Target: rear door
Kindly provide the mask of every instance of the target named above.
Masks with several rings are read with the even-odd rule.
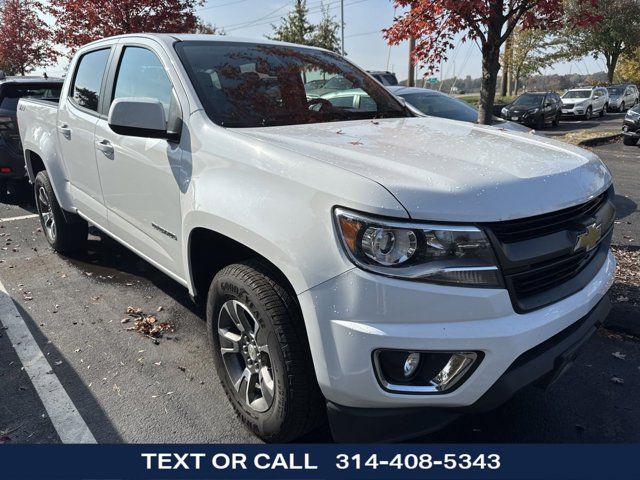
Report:
[[[68,91],[64,93],[59,106],[57,130],[60,148],[69,176],[71,194],[78,210],[99,225],[106,225],[106,214],[96,160],[94,141],[95,128],[100,116],[99,111],[105,75],[111,52],[111,47],[101,47],[83,53],[74,64],[73,76]]]
[[[96,129],[96,155],[109,222],[110,231],[134,249],[176,278],[184,278],[181,257],[181,189],[186,190],[186,185],[181,183],[182,144],[163,139],[138,137],[117,134],[109,127],[107,118],[99,118]],[[182,110],[175,86],[178,81],[160,59],[155,42],[136,38],[135,43],[123,42],[116,51],[109,78],[106,112],[115,98],[140,97],[157,99],[163,104],[168,122],[175,122],[176,114],[180,119]]]

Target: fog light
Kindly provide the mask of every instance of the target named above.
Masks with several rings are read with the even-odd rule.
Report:
[[[400,393],[444,393],[450,391],[458,384],[469,376],[483,357],[482,352],[462,352],[424,351],[420,352],[405,350],[376,350],[373,357],[376,375],[382,387],[388,391]]]
[[[404,363],[404,377],[407,378],[411,377],[416,371],[419,365],[420,359],[420,353],[412,352],[408,354]]]

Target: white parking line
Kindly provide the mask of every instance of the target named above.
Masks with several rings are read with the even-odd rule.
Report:
[[[4,218],[0,218],[0,223],[5,222],[16,221],[34,218],[38,218],[38,214],[29,214],[27,215]]]
[[[49,364],[1,281],[0,282],[0,319],[6,330],[8,336],[22,364],[42,402],[54,427],[63,443],[97,443],[93,435]]]

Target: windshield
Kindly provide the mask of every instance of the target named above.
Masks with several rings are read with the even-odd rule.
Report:
[[[513,102],[512,106],[525,107],[538,107],[540,106],[545,95],[543,94],[537,94],[525,93],[520,96]]]
[[[209,117],[217,124],[228,127],[252,127],[300,124],[376,118],[405,117],[409,115],[404,107],[378,83],[346,60],[329,52],[301,47],[233,42],[213,42],[193,41],[177,43],[175,48]],[[335,94],[348,90],[343,97]]]
[[[583,98],[590,98],[591,94],[591,90],[573,90],[565,93],[562,98],[568,99]]]
[[[25,97],[36,98],[46,100],[55,101],[59,100],[62,84],[49,83],[47,84],[27,84],[22,83],[18,84],[5,84],[2,88],[0,95],[0,110],[7,112],[15,113],[17,109],[18,100]]]
[[[624,87],[608,87],[607,89],[610,95],[617,96],[618,96],[622,95],[624,91]]]
[[[450,119],[476,123],[478,114],[477,111],[467,103],[444,95],[429,93],[409,93],[405,94],[398,94],[402,97],[405,98],[407,102],[422,112],[428,115]]]

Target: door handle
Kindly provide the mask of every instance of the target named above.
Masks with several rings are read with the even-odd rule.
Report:
[[[104,139],[103,140],[97,141],[95,143],[97,149],[101,151],[107,156],[112,156],[114,153],[114,148],[111,143],[108,140]]]
[[[60,124],[57,128],[60,133],[66,138],[69,139],[71,136],[71,129],[69,128],[67,124]]]

